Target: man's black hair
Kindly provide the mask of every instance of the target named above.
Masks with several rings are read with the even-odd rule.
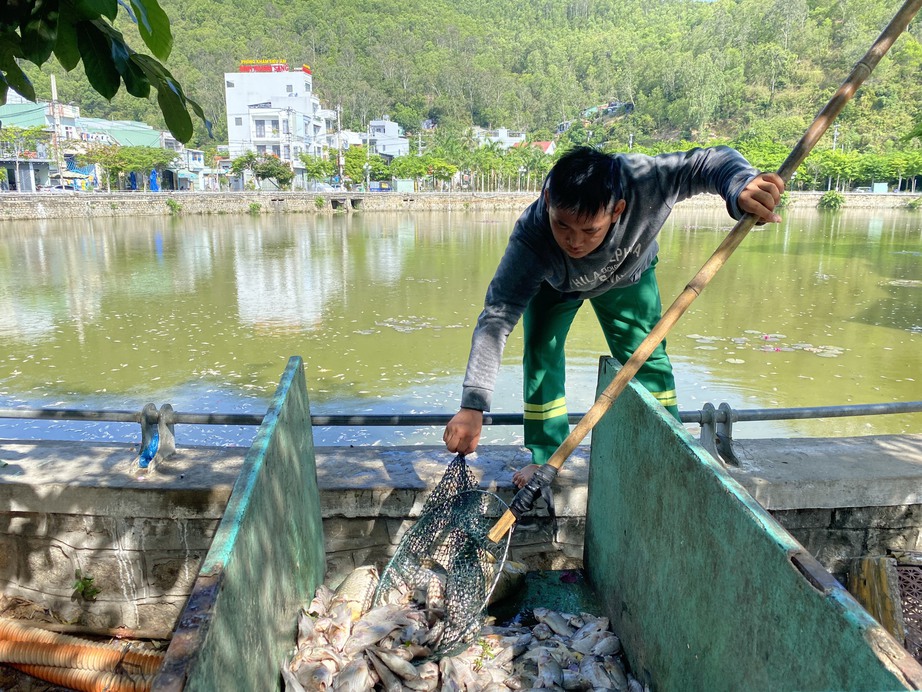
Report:
[[[618,180],[618,165],[614,157],[588,146],[579,146],[565,153],[552,168],[548,177],[547,186],[550,206],[573,212],[579,217],[591,217],[602,211],[608,211],[620,198],[621,192]]]

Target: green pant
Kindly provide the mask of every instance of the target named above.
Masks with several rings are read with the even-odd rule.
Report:
[[[534,463],[544,464],[569,434],[569,427],[565,396],[565,341],[573,320],[583,300],[563,300],[560,293],[544,283],[527,307],[523,317],[524,343],[524,445],[531,450]],[[656,278],[654,262],[635,284],[622,288],[614,288],[599,296],[589,299],[596,314],[613,357],[624,364],[660,319],[662,307]],[[634,377],[643,386],[678,420],[678,411],[672,366],[667,355],[664,340],[653,352]]]

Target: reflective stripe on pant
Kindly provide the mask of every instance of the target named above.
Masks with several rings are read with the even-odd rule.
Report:
[[[565,393],[565,341],[573,320],[583,301],[563,301],[559,292],[544,283],[537,295],[531,300],[523,316],[524,344],[524,430],[525,446],[531,450],[534,463],[544,464],[569,434]],[[590,299],[613,357],[621,363],[625,363],[661,317],[661,301],[655,275],[655,264],[645,271],[638,282],[628,287],[611,289],[604,294]],[[633,378],[647,389],[678,420],[678,412],[674,378],[664,341],[655,350]]]

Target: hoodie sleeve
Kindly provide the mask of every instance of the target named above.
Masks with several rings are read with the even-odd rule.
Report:
[[[743,215],[738,205],[738,197],[747,184],[760,173],[738,152],[726,145],[708,148],[695,148],[685,152],[666,154],[655,157],[661,189],[671,205],[700,193],[719,194],[726,202],[728,213],[737,221]]]
[[[490,411],[495,384],[507,338],[523,314],[530,300],[537,292],[547,273],[538,253],[523,238],[523,234],[518,227],[513,234],[497,270],[487,290],[484,307],[477,321],[472,337],[472,344],[462,391],[461,407]]]

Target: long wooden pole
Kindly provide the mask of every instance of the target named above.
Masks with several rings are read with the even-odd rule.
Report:
[[[756,216],[748,214],[739,220],[723,241],[662,317],[548,461],[548,465],[558,470],[611,406],[630,381],[675,324],[723,265],[749,232],[757,220]],[[922,6],[922,0],[907,0],[867,52],[856,64],[848,77],[818,115],[777,172],[787,183],[840,112],[877,65]],[[515,515],[508,509],[492,528],[488,536],[491,541],[498,542],[515,523]]]

